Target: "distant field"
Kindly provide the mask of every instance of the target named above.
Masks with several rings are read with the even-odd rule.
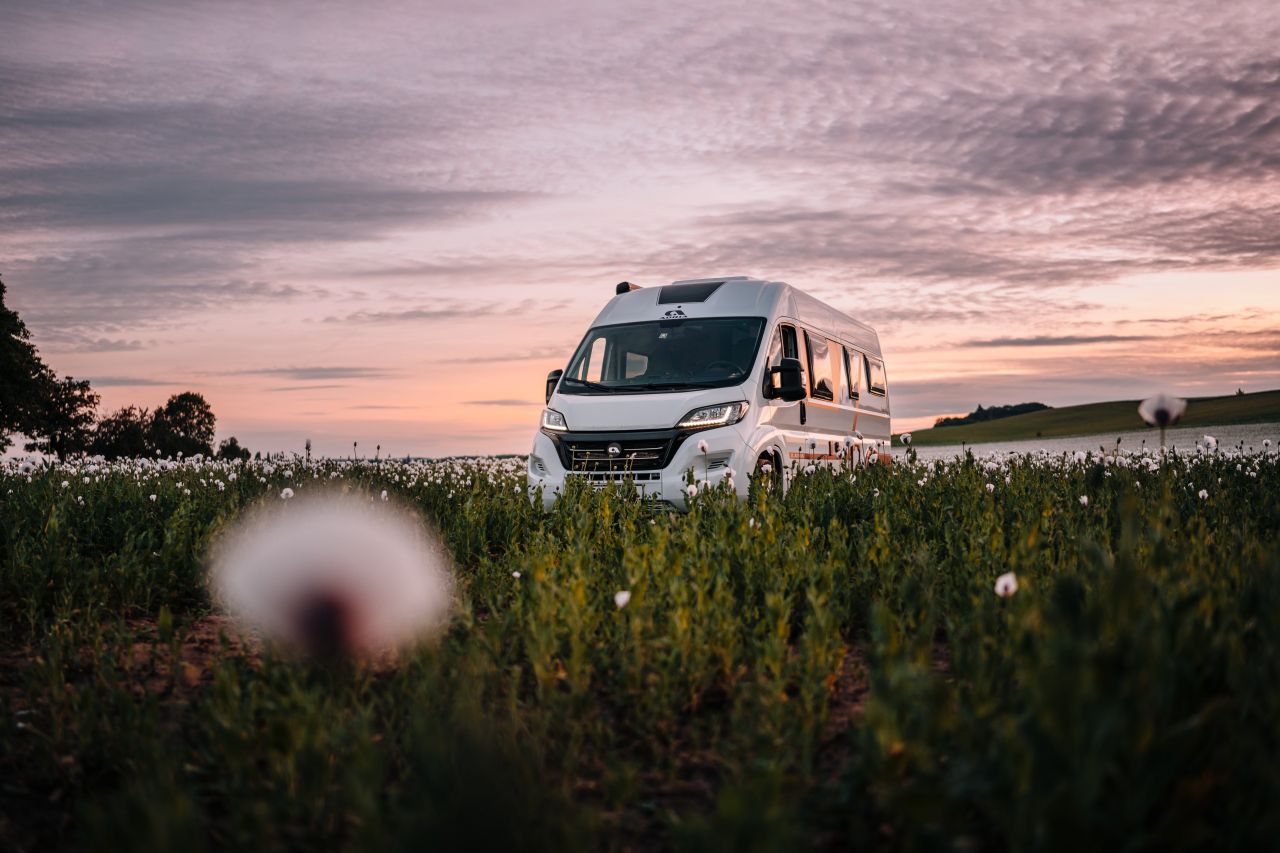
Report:
[[[913,444],[921,446],[965,443],[972,444],[1049,437],[1060,437],[1140,429],[1146,426],[1137,413],[1138,400],[1122,400],[1055,408],[977,424],[911,431]],[[1247,394],[1188,399],[1188,408],[1181,426],[1209,426],[1280,421],[1280,389]]]

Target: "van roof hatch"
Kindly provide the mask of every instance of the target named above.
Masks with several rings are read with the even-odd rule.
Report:
[[[704,302],[724,283],[723,279],[715,281],[666,285],[661,287],[657,304],[689,303]]]

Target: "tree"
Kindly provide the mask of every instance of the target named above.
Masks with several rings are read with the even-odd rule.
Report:
[[[95,429],[90,448],[91,452],[109,459],[126,458],[134,458],[151,455],[154,451],[150,444],[149,425],[150,415],[147,409],[131,405],[124,407],[101,419]]]
[[[32,437],[36,434],[35,424],[42,402],[46,402],[55,382],[53,374],[40,358],[36,348],[30,341],[30,334],[20,316],[4,305],[5,285],[0,281],[0,453],[11,445],[11,433],[20,432]]]
[[[214,438],[216,418],[209,404],[201,394],[194,392],[184,392],[173,396],[152,414],[149,432],[152,447],[166,457],[179,455],[190,456],[197,454],[211,456],[213,452],[212,443]]]
[[[217,452],[217,457],[221,459],[232,460],[238,459],[246,461],[250,460],[250,452],[247,448],[243,448],[235,437],[231,436],[224,440],[220,443]]]
[[[23,431],[34,439],[25,445],[25,450],[55,454],[59,459],[87,451],[93,438],[93,427],[99,395],[92,390],[87,380],[76,380],[70,376],[56,381],[51,374],[44,384],[35,408],[33,424]]]

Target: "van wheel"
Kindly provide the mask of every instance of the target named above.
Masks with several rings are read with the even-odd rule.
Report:
[[[767,491],[780,491],[782,482],[782,472],[773,456],[768,453],[761,453],[757,460],[755,468],[755,477]]]

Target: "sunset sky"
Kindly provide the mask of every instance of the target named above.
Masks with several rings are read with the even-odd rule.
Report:
[[[896,431],[981,405],[1035,401],[1058,405],[1167,392],[1201,395],[1280,388],[1280,6],[1273,2],[862,2],[769,4],[579,2],[291,3],[6,2],[0,66],[0,273],[47,363],[60,373],[92,379],[107,411],[127,403],[155,406],[177,390],[203,391],[219,417],[219,438],[233,433],[250,449],[349,453],[352,441],[396,456],[528,451],[548,370],[562,366],[615,285],[739,273],[792,283],[877,327],[887,359]]]

